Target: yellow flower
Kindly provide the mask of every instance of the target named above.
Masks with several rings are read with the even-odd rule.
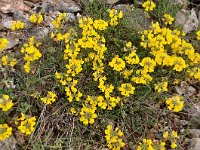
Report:
[[[1,58],[2,64],[3,66],[7,66],[9,59],[7,55],[6,55]]]
[[[200,41],[200,30],[196,32],[197,37],[196,37],[198,41],[199,39]]]
[[[125,61],[124,63],[123,59],[119,58],[119,56],[117,55],[111,60],[113,61],[109,62],[109,64],[112,68],[113,66],[113,70],[120,71],[124,69],[125,67]]]
[[[24,59],[26,62],[24,66],[25,72],[29,73],[30,72],[30,68],[31,62],[39,59],[42,55],[38,49],[36,48],[41,44],[39,43],[35,43],[35,39],[33,36],[29,39],[29,43],[24,44],[24,46],[22,47],[20,51],[25,55],[24,58]]]
[[[104,30],[108,27],[108,23],[105,21],[101,19],[97,20],[95,20],[93,24],[94,28],[98,30]]]
[[[0,38],[0,52],[7,47],[7,45],[9,41],[5,38]]]
[[[161,82],[157,84],[154,84],[154,89],[159,93],[163,92],[168,91],[167,86],[168,86],[168,82],[164,81],[166,82]]]
[[[56,95],[54,92],[48,91],[48,93],[46,97],[42,98],[40,98],[41,100],[44,104],[53,104],[51,103],[55,102],[57,96]]]
[[[25,27],[24,22],[18,21],[14,21],[11,27],[12,30],[15,31],[13,30],[23,29]]]
[[[94,119],[97,118],[97,114],[95,113],[96,107],[97,106],[88,106],[90,107],[83,106],[81,109],[80,116],[81,114],[80,121],[83,122],[84,125],[93,124],[94,123]]]
[[[179,72],[183,70],[183,69],[187,67],[187,66],[184,59],[181,57],[173,57],[172,61],[173,59],[173,63],[174,67],[173,70],[175,70]]]
[[[131,65],[138,64],[139,64],[140,59],[139,58],[137,54],[136,55],[136,50],[135,50],[131,51],[131,53],[127,56],[125,58],[126,62]],[[129,44],[128,46],[130,46]]]
[[[30,17],[30,22],[32,23],[39,24],[43,21],[43,17],[40,12],[39,14],[35,15],[37,14],[32,14]]]
[[[156,7],[155,3],[151,0],[147,0],[147,1],[142,4],[142,5],[145,9],[145,11],[151,11]]]
[[[3,111],[7,111],[11,108],[12,108],[13,105],[12,100],[10,100],[8,95],[3,94],[3,95],[0,99],[0,107],[2,110]]]
[[[177,144],[174,142],[171,143],[171,148],[174,149],[177,147]]]
[[[135,87],[134,87],[129,83],[123,83],[125,84],[121,84],[121,87],[120,85],[119,90],[123,96],[129,97],[130,95],[134,94]]]
[[[109,24],[112,26],[116,26],[118,24],[119,18],[120,20],[123,16],[123,12],[121,10],[118,14],[118,11],[115,9],[111,9],[110,11],[109,9],[109,14],[110,20]]]
[[[178,133],[176,131],[172,131],[172,133],[171,133],[174,138],[178,138]]]
[[[9,138],[12,133],[12,127],[10,127],[6,124],[0,124],[0,141],[4,140],[8,138]]]
[[[123,136],[123,132],[117,128],[113,129],[114,128],[110,125],[107,125],[107,128],[105,130],[105,136],[107,143],[108,148],[114,150],[119,150],[125,146],[125,144],[122,139],[121,137]]]
[[[152,59],[150,57],[147,57],[143,58],[141,63],[139,64],[144,67],[144,70],[147,70],[149,72],[153,72],[155,67],[156,67],[156,62]]]
[[[177,112],[182,111],[182,110],[184,106],[184,101],[182,100],[183,98],[181,96],[177,95],[175,96],[174,96],[170,98],[166,99],[166,103],[169,110],[174,110],[172,111]]]
[[[17,63],[16,59],[10,58],[6,55],[1,58],[2,64],[4,66],[11,65],[9,66],[14,67],[16,64]]]
[[[170,24],[168,25],[172,24],[173,20],[174,22],[174,19],[171,15],[167,14],[164,14],[164,18],[161,19],[164,21],[165,25]]]
[[[37,22],[37,18],[36,14],[32,14],[30,17],[30,22],[35,23]]]
[[[70,110],[71,114],[76,115],[74,116],[78,115],[78,113],[76,109],[72,107]]]
[[[132,43],[130,42],[129,41],[126,45],[127,48],[131,48],[132,47]]]
[[[163,133],[163,138],[167,139],[169,135],[168,131],[167,131]]]
[[[32,117],[28,116],[23,113],[21,113],[21,117],[17,119],[18,120],[14,123],[19,126],[18,127],[18,128],[21,132],[27,134],[25,135],[30,135],[31,133],[35,131],[36,117]]]
[[[58,17],[54,20],[52,22],[53,25],[56,29],[60,28],[62,19],[64,19],[66,17],[66,13],[59,13]]]
[[[196,67],[190,69],[186,72],[188,73],[190,77],[194,77],[196,79],[200,80],[200,68]]]
[[[153,141],[150,139],[144,139],[141,141],[144,141],[137,146],[137,150],[151,150],[155,150]],[[143,148],[144,148],[145,149],[143,149]]]

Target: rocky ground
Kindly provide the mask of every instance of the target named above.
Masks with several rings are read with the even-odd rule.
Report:
[[[18,45],[22,44],[27,37],[34,36],[38,39],[42,39],[50,34],[53,28],[52,21],[56,17],[59,12],[66,12],[69,22],[68,26],[70,27],[70,22],[74,22],[76,19],[81,17],[85,5],[92,2],[92,0],[0,0],[0,37],[6,37],[9,41],[9,46],[5,49],[15,49]],[[200,0],[193,0],[189,1],[185,0],[176,0],[176,3],[180,3],[182,6],[176,16],[175,26],[181,26],[184,32],[189,33],[197,29],[200,24]],[[193,124],[194,128],[189,130],[191,137],[185,140],[191,140],[190,150],[200,150],[200,131],[199,126],[195,126],[195,122],[199,122],[198,118],[200,117],[200,100],[196,103],[192,103],[193,109],[188,111],[193,118],[193,122],[189,122],[185,120],[178,120],[178,123],[183,126],[189,124]],[[104,2],[112,7],[123,10],[127,14],[130,10],[134,9],[134,0],[99,0],[100,2]],[[181,86],[177,86],[176,89],[179,94],[182,95],[188,96],[188,97],[196,95],[199,97],[200,91],[200,87],[196,86],[196,87],[189,85],[183,81]],[[137,20],[138,21],[135,28],[143,29],[148,28],[152,20],[147,18],[140,15],[140,11],[135,11],[135,15],[127,15],[134,24]],[[16,146],[17,142],[13,135],[12,137],[7,140],[0,142],[0,150],[16,150]],[[29,21],[29,16],[35,12],[41,12],[44,17],[44,21],[41,25],[37,25],[33,26]],[[11,31],[11,25],[15,20],[19,20],[25,22],[25,29],[18,31]],[[137,1],[137,5],[140,7],[141,3]],[[140,17],[139,22],[137,17]]]

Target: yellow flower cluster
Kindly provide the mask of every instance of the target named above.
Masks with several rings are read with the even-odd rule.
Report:
[[[10,110],[8,109],[12,108],[13,104],[12,100],[10,100],[9,95],[7,95],[3,94],[3,95],[0,99],[0,110],[1,108],[3,112],[4,110],[4,112]]]
[[[0,38],[0,51],[1,51],[7,47],[7,44],[10,42],[5,38]]]
[[[177,95],[175,96],[174,96],[170,98],[166,99],[166,102],[168,109],[173,111],[176,112],[182,111],[182,110],[184,106],[184,101],[182,100],[183,98],[181,96]]]
[[[200,82],[200,67],[197,66],[197,67],[192,68],[187,71],[189,76],[199,80]]]
[[[111,9],[110,11],[109,9],[109,14],[110,20],[109,24],[112,26],[114,26],[118,25],[119,18],[120,20],[123,16],[123,12],[121,11],[118,12],[116,9]]]
[[[42,55],[38,49],[36,48],[41,44],[39,43],[35,44],[35,41],[33,36],[29,39],[29,43],[23,45],[25,46],[21,48],[21,53],[25,54],[24,59],[26,62],[24,66],[25,72],[29,73],[30,72],[30,68],[31,62],[32,62],[39,59]]]
[[[55,102],[57,96],[56,95],[54,92],[48,91],[48,93],[46,97],[40,98],[43,103],[46,104],[53,104],[51,103]]]
[[[96,30],[104,30],[108,27],[108,23],[105,21],[101,19],[97,20],[94,20],[94,21],[93,25]]]
[[[166,143],[161,141],[156,143],[150,139],[143,139],[142,143],[138,143],[140,144],[138,145],[136,150],[166,150],[165,147]]]
[[[166,80],[165,82],[161,82],[156,84],[154,84],[154,89],[159,93],[168,91],[168,87],[167,89],[168,85],[168,83]]]
[[[110,125],[107,125],[107,129],[106,127],[105,132],[106,135],[105,136],[107,143],[108,148],[112,150],[119,150],[125,146],[125,144],[122,139],[121,137],[123,136],[123,132],[119,129],[118,128],[112,129],[114,128]]]
[[[159,66],[165,67],[173,67],[173,70],[180,72],[184,69],[190,66],[194,67],[200,63],[200,54],[196,52],[195,52],[194,48],[191,43],[185,42],[187,41],[180,37],[185,35],[183,33],[181,36],[181,32],[175,29],[176,30],[171,30],[168,28],[161,28],[159,24],[160,23],[153,23],[150,30],[144,30],[143,34],[141,37],[142,42],[140,44],[142,47],[150,49],[152,54],[154,55],[155,61]]]
[[[178,137],[178,133],[176,131],[172,130],[171,132],[168,131],[164,132],[160,140],[144,139],[143,138],[142,144],[140,141],[139,145],[138,145],[136,150],[166,150],[166,147],[168,147],[168,144],[171,144],[171,148],[173,149],[177,148],[177,144],[176,144]]]
[[[142,66],[146,72],[154,72],[154,70],[156,66],[156,62],[152,59],[149,57],[145,57],[145,59],[144,57],[140,63],[140,66]]]
[[[131,51],[129,55],[125,57],[126,63],[128,63],[130,65],[139,64],[140,59],[139,58],[137,54],[136,55],[136,50],[132,50],[134,51]],[[130,46],[130,48],[131,48],[131,47]]]
[[[174,18],[169,14],[164,14],[164,18],[163,16],[162,20],[166,26],[167,25],[169,24],[170,26],[174,20]]]
[[[6,124],[0,124],[0,141],[4,140],[8,138],[9,138],[12,133],[12,127],[10,127]]]
[[[23,29],[25,27],[24,22],[17,20],[18,21],[14,21],[11,27],[11,28],[13,31],[16,30]]]
[[[112,110],[112,108],[113,108],[119,103],[120,99],[120,97],[116,96],[118,97],[111,96],[112,93],[114,89],[114,86],[112,84],[108,85],[110,84],[105,84],[105,81],[108,79],[104,76],[105,77],[100,77],[99,80],[99,84],[98,88],[104,93],[104,97],[100,96],[98,98],[98,106],[103,109],[106,109],[107,106],[107,110]]]
[[[133,76],[131,79],[131,81],[135,82],[137,84],[148,84],[149,82],[153,80],[153,78],[149,75],[147,70],[145,69],[139,69],[137,70],[136,71],[136,76]]]
[[[124,63],[123,59],[119,58],[119,56],[117,55],[111,60],[113,61],[109,62],[109,64],[112,68],[113,66],[113,70],[120,71],[124,69],[125,67],[125,61]]]
[[[57,33],[56,36],[53,32],[52,37],[57,41],[63,40],[66,44],[64,52],[64,59],[67,63],[66,64],[66,73],[60,73],[56,72],[55,75],[56,79],[65,87],[66,96],[70,102],[74,101],[80,101],[83,95],[77,88],[78,80],[76,79],[83,69],[82,66],[86,63],[92,63],[93,76],[94,81],[99,82],[98,88],[103,92],[104,96],[98,95],[100,96],[91,96],[87,95],[86,101],[82,102],[82,107],[79,112],[80,116],[80,120],[84,125],[93,124],[95,119],[97,116],[96,112],[97,106],[101,108],[110,110],[118,104],[121,99],[117,96],[113,96],[112,93],[114,89],[114,85],[105,83],[108,80],[104,74],[104,62],[103,64],[104,54],[107,49],[105,45],[106,42],[104,37],[97,32],[106,30],[109,24],[107,21],[99,19],[100,20],[94,20],[89,17],[84,17],[79,19],[79,26],[82,30],[80,39],[77,37],[77,33],[71,28],[66,34]],[[87,53],[88,58],[82,59],[79,54],[81,49],[89,50],[88,55]],[[117,20],[122,17],[122,12],[118,14],[116,10],[115,16],[117,17]]]
[[[121,86],[119,88],[119,90],[123,96],[129,97],[129,96],[134,94],[135,87],[133,87],[131,83],[125,83],[121,84]]]
[[[142,7],[145,8],[145,11],[148,11],[146,12],[151,11],[156,7],[156,5],[152,0],[148,0],[142,4]]]
[[[6,55],[4,55],[1,59],[1,61],[3,66],[6,66],[11,65],[9,66],[13,67],[17,64],[17,60],[13,58],[11,58]]]
[[[42,17],[41,13],[37,14],[36,16],[36,14],[32,14],[30,17],[30,22],[33,23],[38,24],[42,23],[43,19],[43,15]]]
[[[19,130],[23,133],[27,135],[29,135],[33,132],[35,131],[36,117],[32,117],[28,116],[23,113],[21,113],[21,117],[17,119],[15,123],[18,127]]]
[[[164,137],[165,141],[169,141],[168,140],[171,142],[171,148],[174,149],[177,147],[176,141],[178,138],[178,133],[177,132],[173,130],[170,135],[168,131],[167,131],[163,133],[163,139]]]
[[[200,31],[199,29],[196,33],[197,37],[197,40],[200,40]]]
[[[76,117],[78,114],[78,112],[77,111],[73,106],[70,110],[71,114],[75,115]]]
[[[102,20],[93,20],[92,18],[86,17],[82,17],[84,18],[79,19],[79,26],[82,30],[82,37],[78,39],[76,38],[77,36],[76,31],[75,33],[72,29],[64,35],[60,34],[61,35],[59,39],[64,40],[66,44],[66,48],[64,52],[64,59],[68,62],[66,65],[66,70],[67,68],[66,74],[56,73],[55,75],[62,85],[66,86],[65,89],[67,97],[68,95],[68,99],[71,103],[72,102],[74,98],[78,102],[82,96],[82,93],[74,86],[76,86],[78,82],[79,81],[72,78],[75,78],[82,70],[82,66],[84,63],[83,59],[78,58],[79,53],[81,48],[86,49],[88,48],[94,50],[88,54],[88,59],[85,59],[85,62],[89,62],[93,60],[93,66],[94,74],[93,72],[94,80],[97,81],[103,76],[100,74],[104,73],[104,69],[102,60],[104,57],[104,52],[105,52],[107,48],[105,46],[105,39],[103,36],[99,35],[97,31],[95,30],[104,30],[107,28],[108,24],[106,21]],[[104,84],[104,80],[100,80],[99,88],[106,93],[106,96],[109,101],[115,101],[115,98],[113,97],[110,98],[110,94],[113,89],[113,86],[107,87]],[[108,106],[104,99],[99,98],[101,99],[98,104],[100,107],[105,108]],[[85,108],[83,107],[82,115],[84,112],[89,110],[89,108]],[[81,120],[85,120],[83,118],[83,116]],[[111,104],[114,105],[116,104]]]
[[[84,125],[92,124],[94,123],[94,119],[97,118],[97,114],[95,113],[96,109],[97,102],[96,97],[91,96],[87,96],[87,98],[84,103],[82,108],[81,109],[80,113],[81,117],[80,116],[80,121],[83,122]]]
[[[59,13],[57,18],[56,19],[52,21],[53,26],[57,29],[60,28],[62,19],[64,19],[65,18],[66,20],[66,13]]]

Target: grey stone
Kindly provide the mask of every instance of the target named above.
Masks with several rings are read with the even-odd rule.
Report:
[[[14,48],[15,46],[19,44],[19,39],[17,38],[8,38],[9,42],[6,49],[4,50]]]
[[[180,4],[182,8],[187,9],[187,8],[189,4],[188,0],[175,0],[175,3],[179,4],[179,6]]]
[[[25,22],[29,22],[29,15],[24,13],[23,11],[15,11],[13,14],[13,19],[15,20],[19,20]]]
[[[18,150],[17,146],[17,142],[15,138],[13,137],[15,136],[12,136],[7,139],[3,141],[0,141],[0,150]]]
[[[42,0],[24,0],[24,4],[26,2],[35,3],[37,3]]]
[[[13,17],[12,18],[7,16],[6,18],[5,16],[4,20],[3,18],[0,24],[0,29],[2,28],[11,29],[11,27],[14,21],[18,20],[24,22],[25,24],[25,29],[29,28],[31,25],[31,23],[30,23],[28,14],[25,14],[21,11],[17,11],[13,13]]]
[[[199,24],[200,26],[200,9],[198,13],[198,18]]]
[[[29,7],[33,7],[34,5],[34,3],[30,1],[23,1],[25,5]]]
[[[76,19],[80,19],[82,16],[79,12],[78,14],[77,12]]]
[[[183,95],[183,96],[187,97],[197,94],[197,90],[193,87],[189,85],[188,84],[187,82],[183,81],[182,81],[180,86],[175,86],[176,91],[179,95]]]
[[[71,0],[45,0],[42,4],[42,8],[46,11],[52,11],[67,12],[72,13],[81,11],[81,8],[79,7],[77,3]]]
[[[176,26],[180,26],[182,27],[184,32],[187,33],[188,33],[197,29],[198,25],[198,21],[199,23],[195,10],[193,9],[190,11],[188,11],[184,9],[183,9],[177,13],[175,20],[175,24]]]
[[[108,4],[112,5],[118,2],[120,0],[99,0],[100,3],[105,2],[107,4]]]
[[[120,1],[121,0],[98,0],[99,3],[103,3],[107,4],[112,5]],[[94,2],[94,0],[77,0],[77,1],[82,3],[86,5],[87,5]]]
[[[13,20],[5,19],[3,21],[2,19],[1,26],[4,28],[11,29],[11,27],[14,21]]]
[[[199,150],[200,148],[200,138],[192,138],[191,141],[191,146],[187,149],[190,150]]]
[[[32,30],[33,36],[36,36],[34,37],[38,40],[42,39],[48,35],[50,31],[48,28],[44,27],[39,27],[37,28]]]
[[[30,9],[30,7],[26,6],[23,2],[23,0],[0,0],[0,11],[2,11],[4,13],[12,13],[18,10],[27,11],[31,10]]]
[[[76,19],[74,14],[72,13],[68,13],[66,14],[69,21],[75,21],[75,19]]]
[[[51,16],[46,16],[45,14],[44,19],[44,21],[47,25],[48,27],[49,25],[50,29],[53,29],[54,27],[52,23],[53,19]]]
[[[135,8],[134,5],[120,4],[122,5],[116,5],[114,8],[118,10],[122,10],[123,11],[123,15],[126,20],[127,18],[127,21],[133,26],[128,26],[131,28],[136,31],[141,31],[145,29],[148,29],[151,24],[152,20],[148,14],[149,13],[146,13],[142,10],[138,8]]]
[[[192,138],[200,138],[200,130],[198,129],[190,129],[189,132],[191,134]]]

